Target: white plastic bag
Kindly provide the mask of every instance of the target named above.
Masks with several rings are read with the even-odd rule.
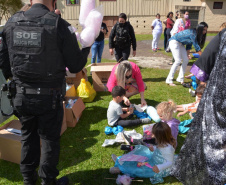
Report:
[[[80,37],[80,42],[82,46],[82,48],[89,47],[93,44],[96,38],[95,37],[95,33],[92,28],[88,27],[87,27],[81,32]]]
[[[80,24],[84,29],[85,27],[85,21],[90,12],[94,9],[95,9],[95,0],[82,0],[81,3],[80,11],[79,20]]]
[[[103,18],[103,15],[100,10],[101,8],[100,6],[99,8],[92,10],[89,14],[85,21],[85,28],[89,27],[92,28],[95,34],[95,38],[97,38],[99,35],[102,22]]]

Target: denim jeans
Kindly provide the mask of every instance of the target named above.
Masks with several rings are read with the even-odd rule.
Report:
[[[97,63],[100,63],[101,61],[101,59],[104,47],[104,40],[100,41],[95,41],[92,46],[91,49],[92,55],[91,64],[94,63],[95,63],[96,59],[96,54],[97,56]]]

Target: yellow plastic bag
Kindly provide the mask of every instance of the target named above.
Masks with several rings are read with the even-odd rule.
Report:
[[[96,95],[96,92],[91,85],[89,81],[87,81],[83,78],[82,77],[80,84],[77,89],[77,95],[82,98],[83,102],[92,102],[94,99]]]

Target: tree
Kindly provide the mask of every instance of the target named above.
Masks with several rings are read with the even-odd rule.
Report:
[[[0,0],[0,15],[2,19],[4,16],[7,21],[9,17],[17,11],[23,6],[23,4],[21,0]]]

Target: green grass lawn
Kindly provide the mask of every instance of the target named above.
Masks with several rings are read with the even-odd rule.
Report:
[[[104,178],[117,178],[117,175],[111,175],[109,172],[109,168],[113,166],[114,164],[111,158],[111,154],[122,155],[124,152],[120,150],[120,145],[115,145],[103,148],[102,145],[105,139],[112,139],[116,137],[113,135],[107,136],[104,132],[104,130],[107,125],[107,120],[106,116],[108,105],[112,98],[109,92],[98,92],[95,100],[91,103],[86,103],[86,108],[83,112],[82,116],[75,128],[68,128],[61,138],[61,142],[60,159],[58,167],[60,174],[58,178],[67,175],[70,181],[70,184],[83,185],[115,185],[115,180],[107,180]],[[178,84],[176,87],[171,87],[165,84],[165,80],[168,74],[169,70],[141,68],[143,79],[147,86],[147,90],[145,92],[145,98],[148,105],[155,106],[159,103],[171,99],[175,101],[178,104],[194,102],[195,98],[190,96],[187,89]],[[0,159],[0,185],[14,185],[23,184],[18,164],[14,164]],[[164,184],[170,184],[177,185],[182,184],[173,177],[166,177]],[[179,134],[178,137],[178,145],[176,153],[178,153],[185,139],[186,135]],[[136,95],[130,99],[132,103],[140,104],[140,96]],[[132,182],[133,185],[137,184],[141,185],[151,184],[149,179],[143,179],[144,183],[138,182]],[[134,129],[138,132],[142,134],[142,126],[136,126],[125,130],[130,130]],[[189,115],[185,115],[177,119],[184,120],[189,119]],[[92,81],[90,75],[88,80]],[[109,62],[109,60],[104,60],[104,62]],[[90,64],[90,58],[89,61],[87,65]]]

